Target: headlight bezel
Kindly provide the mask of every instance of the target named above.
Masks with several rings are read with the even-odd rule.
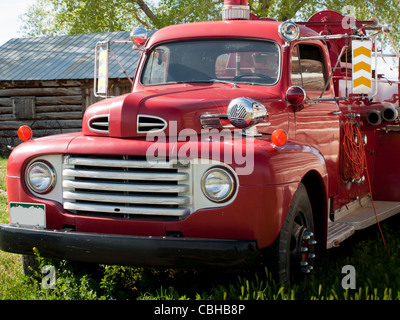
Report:
[[[215,203],[221,203],[226,202],[230,200],[234,194],[236,189],[236,180],[235,180],[233,175],[226,168],[218,167],[213,167],[205,171],[201,179],[201,188],[204,196],[209,200]],[[210,177],[211,174],[215,173],[216,172],[217,172],[221,174],[227,178],[227,182],[229,182],[229,187],[228,192],[225,192],[224,196],[219,198],[212,196],[207,188],[206,183],[206,179]]]
[[[53,190],[56,184],[57,178],[56,171],[52,165],[48,162],[44,160],[36,160],[28,165],[25,171],[25,182],[29,190],[37,194],[46,194]],[[42,178],[42,179],[46,178],[50,181],[47,183],[45,188],[41,188],[37,187],[38,184],[33,182],[32,179],[33,180],[30,174],[35,166],[39,166],[44,170],[48,172],[47,176]]]

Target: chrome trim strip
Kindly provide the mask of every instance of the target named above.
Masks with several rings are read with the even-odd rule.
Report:
[[[171,162],[152,161],[140,160],[123,160],[88,158],[83,158],[67,157],[63,159],[65,159],[64,164],[76,165],[97,166],[102,167],[125,168],[139,168],[143,169],[144,168],[148,169],[155,168],[173,168],[173,163]]]
[[[154,205],[186,205],[190,203],[189,197],[178,197],[156,196],[140,196],[126,195],[104,194],[100,194],[83,192],[64,191],[63,194],[64,199],[73,200],[95,201],[98,202],[108,202],[130,204],[148,204],[150,203]]]
[[[138,114],[137,119],[137,133],[146,133],[150,132],[155,133],[163,131],[168,127],[168,125],[167,121],[160,117],[156,116],[146,115],[142,114]],[[162,123],[157,122],[153,123],[141,123],[142,118],[152,119],[156,119],[162,122]],[[150,130],[140,130],[140,128],[146,128],[150,127],[153,126],[157,128]]]
[[[90,211],[97,212],[108,213],[112,212],[122,214],[154,215],[171,216],[175,216],[180,217],[188,215],[191,211],[187,208],[169,208],[147,207],[123,206],[118,207],[110,205],[101,205],[80,203],[64,202],[64,209],[69,210]]]
[[[89,119],[87,124],[89,129],[94,132],[99,133],[109,133],[109,114],[104,114],[100,115],[96,115],[90,118]],[[96,129],[92,127],[93,123],[96,119],[100,119],[101,118],[107,118],[107,122],[99,122],[95,123],[97,126],[106,127],[108,128],[103,130]]]

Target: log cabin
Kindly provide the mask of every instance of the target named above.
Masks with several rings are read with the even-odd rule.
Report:
[[[94,95],[94,74],[95,52],[96,43],[104,41],[129,41],[130,32],[109,32],[103,33],[43,37],[21,38],[11,39],[0,47],[0,155],[7,156],[11,149],[23,141],[18,140],[17,131],[21,125],[29,125],[33,130],[34,137],[38,137],[81,130],[83,114],[87,107],[100,99]],[[140,54],[132,49],[132,44],[112,43],[110,47],[111,51],[109,69],[109,95],[118,95],[130,92],[131,88],[131,82],[128,78],[133,79]]]

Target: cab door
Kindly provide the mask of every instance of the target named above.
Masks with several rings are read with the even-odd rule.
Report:
[[[300,142],[310,144],[320,151],[324,158],[329,176],[329,185],[328,196],[331,197],[337,194],[338,186],[337,181],[339,166],[340,134],[340,112],[336,101],[309,101],[309,99],[320,98],[329,75],[327,71],[330,67],[327,61],[328,56],[323,54],[323,48],[314,43],[300,43],[294,45],[291,54],[291,70],[289,86],[293,85],[302,87],[306,93],[307,99],[304,104],[300,107],[293,109],[295,125],[295,139]],[[334,94],[331,82],[322,97],[333,97]]]

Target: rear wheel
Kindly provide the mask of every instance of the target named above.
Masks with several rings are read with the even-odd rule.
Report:
[[[268,259],[268,264],[276,276],[278,282],[283,283],[302,280],[306,274],[310,273],[313,268],[315,253],[314,225],[312,207],[305,187],[301,182],[296,192],[284,223],[278,237],[272,246]]]

